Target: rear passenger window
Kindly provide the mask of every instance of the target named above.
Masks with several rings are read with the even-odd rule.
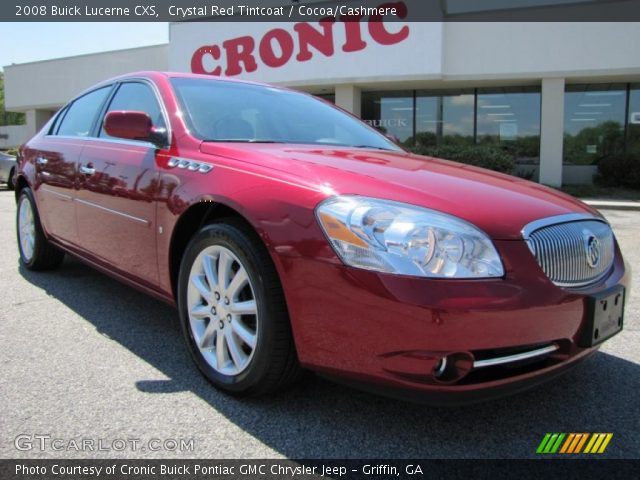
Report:
[[[55,135],[58,128],[65,114],[64,107],[58,111],[55,115],[56,115],[56,117],[48,132],[48,135]]]
[[[68,108],[61,121],[57,134],[58,135],[78,136],[85,137],[90,135],[92,126],[95,119],[111,88],[110,86],[95,90],[75,100]]]
[[[162,112],[156,96],[153,91],[148,85],[138,82],[122,83],[113,98],[105,114],[111,111],[140,111],[148,114],[152,121],[154,127],[159,128],[166,128],[166,126]],[[102,127],[100,133],[100,137],[111,138]]]

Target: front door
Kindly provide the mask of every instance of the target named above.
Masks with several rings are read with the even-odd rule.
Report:
[[[159,172],[156,166],[156,156],[163,151],[147,141],[133,141],[109,137],[101,126],[97,137],[87,141],[81,155],[79,170],[79,187],[76,204],[80,243],[83,249],[98,260],[152,287],[158,285],[158,276],[156,238],[157,233],[156,206]],[[164,128],[166,124],[158,99],[151,86],[142,82],[127,82],[119,85],[105,113],[115,110],[129,110],[142,111],[150,115],[155,127]]]

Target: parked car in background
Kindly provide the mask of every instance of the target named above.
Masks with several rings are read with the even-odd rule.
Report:
[[[597,211],[565,194],[522,179],[466,165],[410,154],[357,118],[311,95],[271,86],[191,74],[147,72],[124,76],[98,84],[68,103],[20,151],[16,188],[18,241],[22,266],[35,270],[57,267],[67,252],[122,281],[177,307],[186,344],[197,366],[214,385],[233,394],[264,395],[293,383],[302,367],[376,391],[438,403],[456,404],[519,391],[554,377],[596,351],[603,342],[622,330],[624,301],[630,278],[611,227]]]
[[[0,152],[0,183],[6,183],[9,190],[14,190],[14,176],[16,169],[17,165],[16,161],[16,157]]]

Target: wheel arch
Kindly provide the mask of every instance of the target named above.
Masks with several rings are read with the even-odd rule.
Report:
[[[200,201],[192,204],[179,217],[173,229],[169,249],[169,272],[173,297],[177,299],[177,286],[181,261],[188,245],[193,236],[204,226],[225,218],[231,218],[242,223],[268,251],[268,239],[262,234],[258,230],[249,219],[238,210],[221,201]]]
[[[20,195],[21,191],[25,188],[30,187],[30,186],[24,175],[19,174],[15,176],[14,191],[15,199],[16,203],[18,202]]]

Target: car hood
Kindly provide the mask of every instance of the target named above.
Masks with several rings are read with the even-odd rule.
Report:
[[[202,153],[229,158],[275,170],[288,177],[296,177],[300,183],[330,194],[354,194],[399,201],[440,211],[459,217],[477,226],[494,239],[509,240],[522,238],[521,231],[526,224],[542,218],[571,213],[583,213],[597,215],[596,211],[574,198],[548,187],[516,177],[450,161],[401,152],[348,148],[319,148],[315,146],[270,144],[228,144],[204,142],[201,146]]]

